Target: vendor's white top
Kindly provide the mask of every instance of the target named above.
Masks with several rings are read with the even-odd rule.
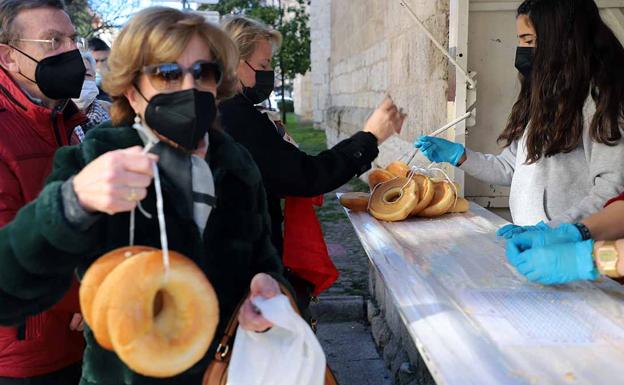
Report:
[[[466,214],[448,214],[436,219],[411,218],[403,222],[389,223],[378,221],[366,213],[349,213],[349,217],[378,277],[385,285],[381,294],[379,284],[375,284],[376,295],[384,298],[386,315],[397,312],[426,363],[438,385],[559,385],[582,384],[619,385],[624,383],[624,288],[610,279],[549,287],[530,283],[506,263],[504,241],[496,238],[495,231],[507,222],[473,203]]]
[[[514,223],[518,225],[533,225],[541,221],[554,225],[565,222],[576,222],[600,210],[607,201],[624,191],[624,139],[616,146],[610,146],[593,142],[588,131],[595,111],[595,105],[590,96],[584,108],[585,126],[582,143],[578,148],[569,153],[561,153],[551,157],[543,158],[531,165],[526,163],[525,137],[503,150],[500,155],[483,154],[466,148],[467,160],[459,167],[469,174],[487,183],[511,187],[509,205]]]

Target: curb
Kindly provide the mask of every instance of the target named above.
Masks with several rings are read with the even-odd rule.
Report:
[[[323,296],[319,298],[319,303],[311,303],[310,310],[313,318],[321,322],[338,322],[361,321],[366,320],[366,304],[363,296]]]

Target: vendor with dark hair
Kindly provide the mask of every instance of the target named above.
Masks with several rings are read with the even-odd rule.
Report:
[[[622,140],[624,109],[624,49],[612,31],[604,24],[594,0],[526,0],[518,8],[516,26],[519,43],[515,64],[520,74],[522,87],[505,129],[498,139],[506,148],[498,155],[482,154],[440,138],[423,136],[414,144],[433,162],[448,162],[480,180],[496,185],[511,186],[510,207],[514,224],[500,229],[499,235],[507,236],[528,229],[521,227],[543,222],[553,226],[561,223],[578,221],[600,210],[606,201],[624,191],[624,148]]]

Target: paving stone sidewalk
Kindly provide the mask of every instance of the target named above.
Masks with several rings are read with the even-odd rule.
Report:
[[[368,258],[353,228],[336,196],[336,192],[368,191],[368,186],[355,177],[348,183],[336,190],[324,195],[324,205],[316,212],[322,225],[324,236],[330,256],[340,272],[340,278],[321,296],[351,296],[356,295],[368,297]]]
[[[338,189],[324,195],[324,205],[317,209],[317,215],[321,223],[330,256],[340,273],[340,277],[331,288],[321,294],[319,305],[313,305],[325,310],[317,315],[319,322],[317,336],[325,351],[328,363],[333,370],[340,385],[392,385],[391,377],[374,343],[369,325],[364,312],[364,303],[368,296],[368,258],[343,209],[336,196],[336,192],[368,191],[368,185],[355,178]],[[315,154],[326,149],[324,132],[312,129],[310,122],[297,122],[294,126],[288,125],[289,131],[301,146],[300,148],[310,154]]]

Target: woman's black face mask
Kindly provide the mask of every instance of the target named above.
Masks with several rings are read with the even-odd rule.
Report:
[[[145,113],[145,122],[150,128],[189,152],[198,148],[200,142],[212,125],[216,117],[216,100],[211,92],[199,91],[196,88],[169,93],[163,93],[155,95],[148,101],[137,88],[138,92],[148,103]]]
[[[530,78],[533,68],[533,64],[535,49],[534,47],[517,47],[515,62],[515,66],[518,71],[526,78]]]
[[[246,60],[245,62],[255,73],[256,84],[252,87],[245,87],[243,84],[243,94],[252,104],[257,104],[269,98],[269,97],[273,91],[275,82],[275,74],[273,70],[269,71],[257,70],[250,65]]]

